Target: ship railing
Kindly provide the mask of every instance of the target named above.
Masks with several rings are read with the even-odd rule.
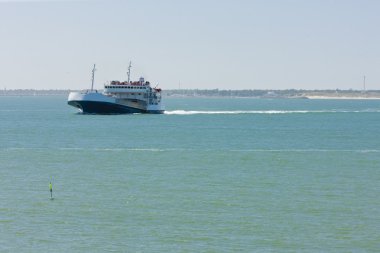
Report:
[[[151,84],[148,82],[142,82],[138,81],[134,82],[130,81],[131,82],[126,81],[122,82],[118,81],[112,81],[110,82],[108,81],[104,84],[107,85],[118,85],[122,86],[126,85],[139,86],[148,86]]]

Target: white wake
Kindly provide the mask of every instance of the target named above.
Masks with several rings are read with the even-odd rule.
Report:
[[[380,112],[380,110],[366,110],[360,111],[338,110],[247,110],[225,111],[194,111],[178,110],[174,110],[172,111],[165,111],[165,114],[170,115],[186,115],[207,114],[296,114],[317,113],[355,113],[372,112],[376,112],[376,113]]]
[[[173,111],[165,111],[165,114],[172,115],[185,115],[204,114],[276,114],[295,113],[306,113],[310,111],[281,111],[277,110],[259,111],[245,111],[241,110],[233,111],[191,111],[179,110],[175,110]]]

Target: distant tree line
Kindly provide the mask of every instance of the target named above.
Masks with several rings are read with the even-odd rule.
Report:
[[[315,96],[338,97],[380,97],[380,90],[361,91],[355,90],[338,90],[340,89],[332,90],[305,90],[301,89],[299,90],[295,89],[279,90],[224,90],[214,89],[210,90],[190,89],[182,90],[176,89],[178,90],[167,90],[163,93],[168,96],[196,96],[219,97],[242,97],[273,98],[305,98],[309,96]]]
[[[295,89],[277,90],[260,90],[256,89],[234,90],[206,89],[175,89],[171,90],[163,90],[163,96],[188,97],[242,97],[265,98],[304,98],[312,96],[337,97],[359,97],[380,98],[380,90],[369,90],[365,91],[355,90],[305,90],[301,89],[299,90]],[[0,96],[32,96],[36,95],[40,96],[47,95],[63,95],[67,96],[72,90],[54,89],[46,90],[24,89],[4,89],[0,91]]]

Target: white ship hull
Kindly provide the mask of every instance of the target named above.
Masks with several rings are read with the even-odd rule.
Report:
[[[107,96],[101,93],[92,91],[90,92],[70,92],[68,99],[68,104],[79,109],[82,113],[91,114],[117,114],[140,113],[145,113],[160,114],[164,113],[164,109],[160,103],[155,105],[148,104],[143,101],[134,99],[118,99],[112,96]]]

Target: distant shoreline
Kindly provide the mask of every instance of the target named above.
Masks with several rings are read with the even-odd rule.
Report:
[[[366,91],[354,90],[297,90],[293,89],[285,90],[225,90],[213,89],[209,90],[189,89],[175,89],[171,90],[163,90],[163,96],[177,98],[189,98],[193,97],[200,98],[241,98],[264,99],[336,99],[354,99],[361,100],[380,99],[380,90],[370,90]],[[3,96],[67,96],[70,92],[79,90],[45,90],[23,89],[4,90],[0,90],[0,97]],[[97,90],[100,92],[103,90]]]

